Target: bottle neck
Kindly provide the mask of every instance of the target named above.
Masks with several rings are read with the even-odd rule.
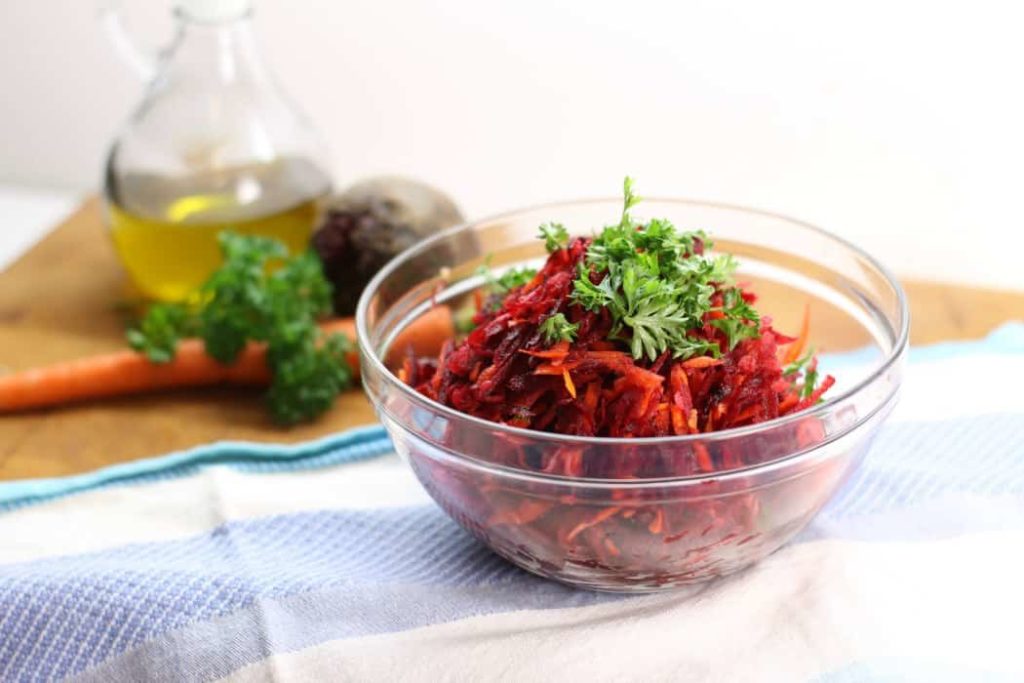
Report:
[[[198,77],[226,84],[243,81],[258,81],[266,78],[266,70],[254,37],[252,27],[251,10],[247,9],[231,18],[218,18],[214,20],[195,16],[182,7],[178,7],[175,13],[177,24],[176,37],[166,56],[167,72],[187,73],[191,77]]]
[[[251,12],[252,6],[252,0],[175,0],[175,11],[195,21],[210,23],[235,20]]]

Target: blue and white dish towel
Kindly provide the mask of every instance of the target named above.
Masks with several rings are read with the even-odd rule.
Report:
[[[494,557],[447,519],[427,498],[377,427],[294,448],[222,444],[69,479],[0,485],[0,682],[72,677],[86,681],[188,680],[557,681],[1008,681],[1024,679],[1024,325],[1009,325],[983,341],[914,349],[901,402],[858,473],[799,539],[751,570],[676,594],[621,598],[575,590],[531,576]]]

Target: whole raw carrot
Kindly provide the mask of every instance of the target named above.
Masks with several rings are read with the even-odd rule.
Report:
[[[436,356],[440,353],[443,343],[455,335],[454,321],[451,309],[446,305],[436,305],[399,332],[390,345],[385,362],[390,366],[399,366],[409,353],[415,356]]]
[[[174,359],[167,363],[153,363],[142,354],[132,351],[119,351],[22,371],[0,377],[0,414],[97,398],[153,392],[167,389],[219,385],[263,386],[270,382],[271,376],[266,363],[264,343],[248,343],[233,364],[225,365],[208,356],[200,339],[188,339],[180,341]],[[443,341],[454,334],[451,312],[447,307],[438,306],[409,325],[396,339],[392,347],[397,350],[411,348],[416,352],[424,348],[435,354]],[[353,318],[343,318],[324,323],[320,328],[326,333],[341,333],[355,340],[355,326]],[[357,354],[349,354],[349,362],[357,378],[359,367]]]

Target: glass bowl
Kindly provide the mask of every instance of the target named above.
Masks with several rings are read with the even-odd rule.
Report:
[[[820,229],[781,216],[730,206],[678,200],[644,200],[636,214],[668,219],[681,229],[704,229],[714,238],[715,250],[734,254],[741,264],[737,275],[759,294],[758,308],[783,332],[798,330],[806,307],[812,316],[811,340],[820,355],[821,371],[835,374],[837,381],[824,402],[803,412],[755,425],[705,434],[641,439],[587,438],[539,432],[490,422],[448,408],[414,391],[393,372],[402,354],[391,347],[396,335],[434,306],[463,307],[483,282],[477,268],[486,262],[495,270],[542,260],[546,255],[536,229],[545,221],[562,221],[572,234],[589,234],[618,219],[621,200],[596,200],[547,205],[502,215],[448,230],[394,258],[369,284],[358,305],[357,324],[364,386],[396,448],[437,503],[457,522],[500,555],[531,572],[580,587],[616,592],[651,592],[733,573],[770,554],[802,530],[856,467],[897,400],[907,348],[908,310],[900,285],[884,267],[856,247]],[[642,475],[615,479],[616,460],[640,458]],[[566,458],[586,462],[586,478],[558,475]]]

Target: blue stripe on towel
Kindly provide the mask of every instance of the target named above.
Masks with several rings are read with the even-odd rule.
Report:
[[[525,574],[509,581],[495,581],[483,586],[465,586],[440,590],[434,586],[412,585],[371,585],[358,590],[346,587],[314,591],[278,599],[261,599],[249,607],[219,618],[168,632],[84,672],[79,682],[91,681],[162,680],[175,683],[185,680],[213,680],[277,653],[291,652],[337,639],[399,631],[480,615],[539,609],[579,607],[626,597],[575,590]]]
[[[0,680],[19,680],[31,672],[46,678],[73,674],[165,633],[293,596],[330,594],[341,635],[364,635],[509,609],[575,606],[614,598],[608,595],[574,590],[534,577],[498,558],[455,525],[434,505],[400,509],[299,513],[226,524],[207,534],[180,541],[134,544],[111,550],[0,567]],[[376,612],[365,613],[369,604],[375,604]]]
[[[323,615],[323,638],[373,633],[515,608],[566,607],[609,599],[598,594],[570,590],[533,577],[496,558],[459,529],[434,505],[392,510],[308,512],[229,523],[201,536],[176,541],[134,544],[100,552],[0,566],[0,670],[0,681],[32,672],[47,677],[75,673],[149,641],[154,648],[175,638],[198,638],[207,621],[229,618],[249,619],[270,609],[283,618],[306,596],[330,595],[332,616]],[[830,539],[862,535],[867,524],[874,540],[893,538],[935,537],[963,531],[954,517],[957,508],[947,508],[947,517],[928,515],[928,524],[921,527],[919,514],[906,524],[891,521],[902,510],[917,510],[942,496],[984,496],[984,501],[996,506],[1001,493],[1020,509],[1024,488],[1024,453],[1019,438],[1023,416],[987,416],[952,421],[943,425],[900,423],[885,426],[861,471],[821,515],[803,539],[813,539],[827,529]],[[989,477],[963,477],[963,457],[983,457]],[[1024,523],[1024,514],[1006,515],[994,508],[980,523]],[[262,657],[261,644],[246,641],[230,660],[240,667],[243,652]],[[274,633],[274,643],[298,643],[302,634]],[[198,668],[228,666],[215,657],[195,662]],[[372,616],[364,614],[367,599],[379,606]],[[871,526],[872,517],[885,514],[884,524]],[[926,466],[930,476],[924,486],[918,484]],[[224,631],[217,643],[236,632]]]
[[[998,414],[948,420],[941,423],[895,423],[884,425],[863,464],[829,506],[837,518],[903,507],[929,499],[941,493],[966,493],[989,496],[1024,493],[1024,414]]]

